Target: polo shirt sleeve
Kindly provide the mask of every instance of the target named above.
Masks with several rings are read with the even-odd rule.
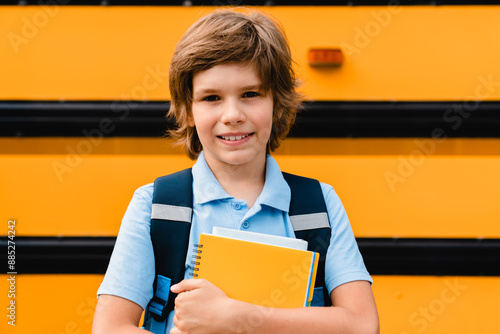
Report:
[[[153,295],[154,267],[155,267],[153,249],[150,236],[150,222],[151,214],[153,185],[149,184],[140,188],[135,192],[124,216],[104,279],[98,290],[97,295],[106,294],[118,296],[129,300],[139,305],[144,309],[147,305]]]
[[[327,252],[325,270],[325,276],[326,286],[329,293],[338,286],[345,283],[358,280],[364,280],[373,283],[372,279],[366,269],[348,218],[344,208],[340,199],[331,186],[323,183],[321,183],[323,193],[327,207],[330,224],[332,232],[329,248]]]

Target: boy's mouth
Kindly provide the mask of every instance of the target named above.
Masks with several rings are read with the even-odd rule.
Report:
[[[218,136],[219,138],[230,141],[234,141],[243,139],[253,134],[254,133],[250,133],[250,134],[243,135],[231,136]]]

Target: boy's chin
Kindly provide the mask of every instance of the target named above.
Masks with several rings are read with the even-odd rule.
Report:
[[[266,154],[265,150],[261,152],[257,152],[250,150],[237,150],[229,152],[225,152],[219,155],[210,155],[209,160],[213,159],[218,161],[214,163],[221,163],[225,165],[238,166],[242,167],[246,165],[250,165],[256,167],[260,164],[265,164],[265,160]]]

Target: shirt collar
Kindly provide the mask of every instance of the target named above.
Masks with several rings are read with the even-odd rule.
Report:
[[[285,180],[278,164],[272,156],[267,155],[266,164],[266,181],[262,192],[257,201],[260,205],[266,205],[288,213],[291,197],[291,193],[289,185]]]
[[[272,156],[267,155],[266,162],[266,180],[262,192],[258,198],[257,203],[275,208],[279,210],[288,212],[291,195],[290,189],[282,174],[278,164]],[[205,159],[204,152],[202,151],[192,169],[193,177],[194,201],[199,204],[203,204],[215,200],[234,198],[226,193],[210,169]]]
[[[199,155],[197,160],[192,168],[193,180],[194,200],[196,203],[203,204],[215,200],[225,199],[233,197],[227,194],[213,174],[206,161],[204,155],[203,150]]]

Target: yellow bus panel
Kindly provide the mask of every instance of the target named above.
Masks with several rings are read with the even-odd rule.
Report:
[[[496,238],[500,236],[498,194],[499,184],[500,156],[491,153],[499,144],[492,144],[488,155],[460,153],[459,144],[447,146],[449,150],[456,149],[458,153],[426,155],[424,147],[413,141],[413,150],[398,151],[394,149],[392,153],[338,154],[301,154],[300,145],[295,145],[295,153],[287,153],[290,148],[284,147],[282,153],[274,155],[283,170],[312,177],[333,185],[343,202],[357,237],[456,238]],[[135,189],[142,185],[153,182],[156,177],[174,172],[193,165],[189,159],[179,153],[131,154],[134,150],[129,147],[128,154],[107,152],[93,153],[88,138],[69,140],[66,145],[56,147],[57,154],[0,154],[0,199],[3,219],[17,218],[17,234],[24,236],[112,236],[117,234],[122,217]],[[108,139],[103,147],[120,149],[120,140]],[[335,141],[318,140],[323,144],[335,145]],[[301,145],[305,150],[315,141]]]
[[[466,334],[492,334],[500,332],[500,322],[495,320],[497,309],[494,301],[500,297],[500,277],[465,277],[405,276],[374,276],[373,289],[378,308],[381,327],[380,333],[389,334],[442,334],[447,333]]]
[[[297,71],[303,82],[303,93],[311,100],[410,100],[414,101],[455,100],[498,100],[500,96],[500,45],[497,40],[500,33],[500,6],[404,6],[280,7],[261,7],[279,19],[286,29],[297,64]],[[189,25],[215,7],[196,7],[100,6],[1,6],[0,11],[0,46],[0,74],[5,80],[0,80],[0,100],[168,100],[167,77],[168,68],[175,44]],[[340,68],[311,68],[307,63],[307,51],[315,47],[341,47],[346,60]]]
[[[374,276],[373,288],[379,312],[382,334],[441,334],[445,333],[466,334],[496,334],[500,332],[500,322],[496,321],[498,310],[497,304],[500,297],[500,277],[490,277],[380,276]],[[0,297],[1,304],[5,306],[4,311],[9,315],[11,310],[6,310],[11,301],[15,301],[14,315],[15,327],[8,324],[9,318],[5,316],[0,324],[0,333],[74,334],[90,333],[96,302],[96,293],[103,276],[99,275],[16,275],[14,281],[8,279],[12,276],[0,275],[0,289],[5,292]],[[11,282],[14,282],[15,298],[10,298],[7,293],[12,287]]]

